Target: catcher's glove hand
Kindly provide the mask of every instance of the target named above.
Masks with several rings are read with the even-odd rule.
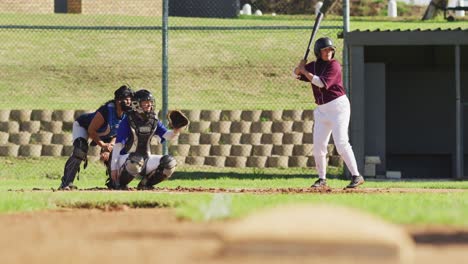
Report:
[[[177,110],[173,110],[168,113],[168,120],[169,124],[168,124],[170,128],[177,129],[185,127],[189,124],[189,120],[188,119],[181,111]]]

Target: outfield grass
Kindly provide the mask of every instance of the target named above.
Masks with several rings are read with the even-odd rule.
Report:
[[[181,194],[175,194],[144,192],[106,192],[102,193],[94,192],[32,192],[0,191],[0,212],[5,213],[28,211],[34,211],[48,209],[52,210],[64,207],[101,207],[111,204],[125,204],[135,207],[144,206],[148,204],[158,207],[175,207],[179,217],[198,221],[222,218],[238,218],[259,210],[285,204],[319,203],[323,204],[338,205],[355,208],[368,212],[394,223],[415,225],[422,224],[462,226],[468,226],[468,192],[456,193],[416,193],[362,194],[287,194],[262,195],[244,194],[206,194],[201,193]],[[228,214],[223,212],[228,208]]]
[[[157,186],[173,188],[180,186],[186,187],[227,188],[297,188],[310,186],[312,182],[316,180],[317,176],[315,168],[218,168],[206,166],[201,167],[191,166],[179,166],[171,180],[164,182]],[[31,190],[33,188],[49,189],[58,187],[66,159],[65,157],[57,158],[12,158],[0,157],[0,190],[17,189]],[[389,188],[468,189],[468,181],[456,181],[448,179],[442,180],[405,180],[383,181],[369,179],[365,186],[371,188]],[[104,187],[106,176],[102,165],[98,162],[89,162],[87,169],[80,171],[80,180],[75,182],[80,188]],[[344,187],[349,181],[340,178],[343,173],[342,168],[328,167],[328,184],[333,188]],[[133,181],[132,186],[136,186],[137,181]]]
[[[391,222],[403,224],[444,224],[456,226],[468,226],[468,192],[438,193],[382,193],[364,194],[360,193],[344,194],[273,194],[266,195],[240,194],[206,194],[201,193],[179,194],[144,192],[52,192],[52,188],[56,189],[60,183],[59,177],[65,159],[55,158],[45,160],[29,158],[24,159],[0,158],[0,212],[7,213],[49,209],[53,210],[62,207],[100,207],[111,204],[127,204],[133,207],[143,206],[174,207],[180,217],[199,221],[220,218],[237,218],[261,209],[289,203],[322,203],[354,207],[381,217]],[[264,169],[240,168],[211,169],[191,167],[179,167],[171,180],[164,182],[157,186],[170,188],[183,187],[232,188],[298,188],[310,186],[317,176],[314,169],[301,168],[291,169],[269,168]],[[364,188],[433,188],[468,189],[468,181],[437,180],[437,181],[367,181]],[[104,187],[105,177],[102,166],[96,162],[91,162],[88,169],[81,172],[81,180],[76,182],[79,188]],[[342,171],[337,168],[330,168],[329,185],[333,188],[342,188],[349,182],[338,178]],[[221,214],[229,207],[228,214]],[[32,191],[35,187],[44,191]],[[133,181],[132,186],[136,185],[138,181]]]
[[[94,109],[112,96],[112,92],[123,83],[127,82],[137,87],[149,88],[157,95],[161,94],[162,73],[161,62],[162,51],[160,31],[88,30],[35,30],[1,29],[0,97],[7,98],[0,107],[4,109]],[[169,32],[169,100],[171,108],[194,109],[309,109],[314,107],[312,94],[307,84],[298,82],[291,77],[291,70],[302,57],[311,29],[292,29],[288,30],[270,30],[202,31],[174,30]],[[0,14],[0,25],[53,25],[76,26],[161,26],[161,19],[152,17],[61,15],[22,15]],[[313,16],[266,16],[262,17],[243,17],[236,19],[169,18],[170,27],[185,26],[224,26],[228,27],[251,26],[293,26],[312,27]],[[351,21],[351,30],[406,29],[467,28],[466,21],[449,23],[445,21],[392,21],[386,20],[374,21],[361,19]],[[338,47],[342,46],[342,40],[337,38],[340,29],[325,29],[326,26],[339,26],[343,24],[340,17],[331,17],[324,20],[320,34],[334,38]],[[336,54],[337,59],[342,61],[341,47]]]

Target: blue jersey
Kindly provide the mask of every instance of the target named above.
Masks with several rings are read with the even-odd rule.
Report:
[[[132,136],[132,134],[130,124],[127,116],[125,116],[122,121],[117,131],[116,143],[120,143],[124,146],[125,146]],[[157,124],[153,132],[153,136],[157,136],[160,138],[160,142],[162,143],[166,140],[162,136],[169,130],[163,125],[163,123],[158,120],[157,119]],[[127,152],[125,148],[123,148],[120,153],[122,155],[127,154]]]
[[[117,114],[117,110],[114,101],[109,101],[101,106],[96,112],[90,113],[86,113],[79,116],[76,120],[82,128],[88,129],[91,122],[97,112],[101,113],[104,120],[103,125],[96,131],[102,140],[107,141],[116,136],[118,128],[121,122],[125,117],[126,115],[124,114],[119,118]]]

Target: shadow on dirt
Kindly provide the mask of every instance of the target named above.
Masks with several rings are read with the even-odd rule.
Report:
[[[257,169],[253,169],[251,173],[227,172],[219,172],[199,171],[201,172],[192,171],[188,172],[184,171],[176,171],[171,179],[184,180],[216,179],[224,178],[233,179],[291,179],[295,178],[306,179],[314,179],[319,178],[317,174],[300,173],[296,173],[292,174],[287,172],[287,170],[284,174],[278,173],[269,173],[269,172]],[[345,179],[343,175],[339,174],[327,174],[327,179]]]
[[[447,233],[434,232],[428,231],[428,232],[416,234],[412,234],[414,241],[419,244],[468,244],[468,231],[459,231]]]

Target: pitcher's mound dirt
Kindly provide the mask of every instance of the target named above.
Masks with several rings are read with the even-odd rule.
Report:
[[[330,205],[285,205],[264,210],[255,213],[230,225],[223,233],[224,242],[222,253],[227,256],[242,256],[267,263],[272,261],[262,261],[265,254],[271,255],[279,264],[291,261],[295,263],[313,263],[346,264],[351,260],[363,264],[385,263],[390,264],[412,264],[414,257],[414,243],[408,234],[400,227],[386,222],[374,216],[356,209]]]
[[[222,245],[220,234],[230,223],[224,222],[207,222],[199,223],[178,220],[171,209],[132,209],[122,206],[109,211],[66,209],[58,211],[50,211],[0,215],[0,262],[9,264],[24,263],[109,263],[117,264],[142,263],[240,263],[232,259],[223,259],[219,253]],[[424,233],[430,233],[430,227],[423,230],[416,229],[421,244],[417,243],[415,253],[416,263],[465,263],[468,253],[468,240],[463,239],[464,231],[458,232],[461,238],[455,242],[445,239],[445,243],[437,243],[437,238],[432,231],[431,236],[424,238]],[[415,228],[410,227],[409,232]],[[426,239],[436,239],[431,241]]]

